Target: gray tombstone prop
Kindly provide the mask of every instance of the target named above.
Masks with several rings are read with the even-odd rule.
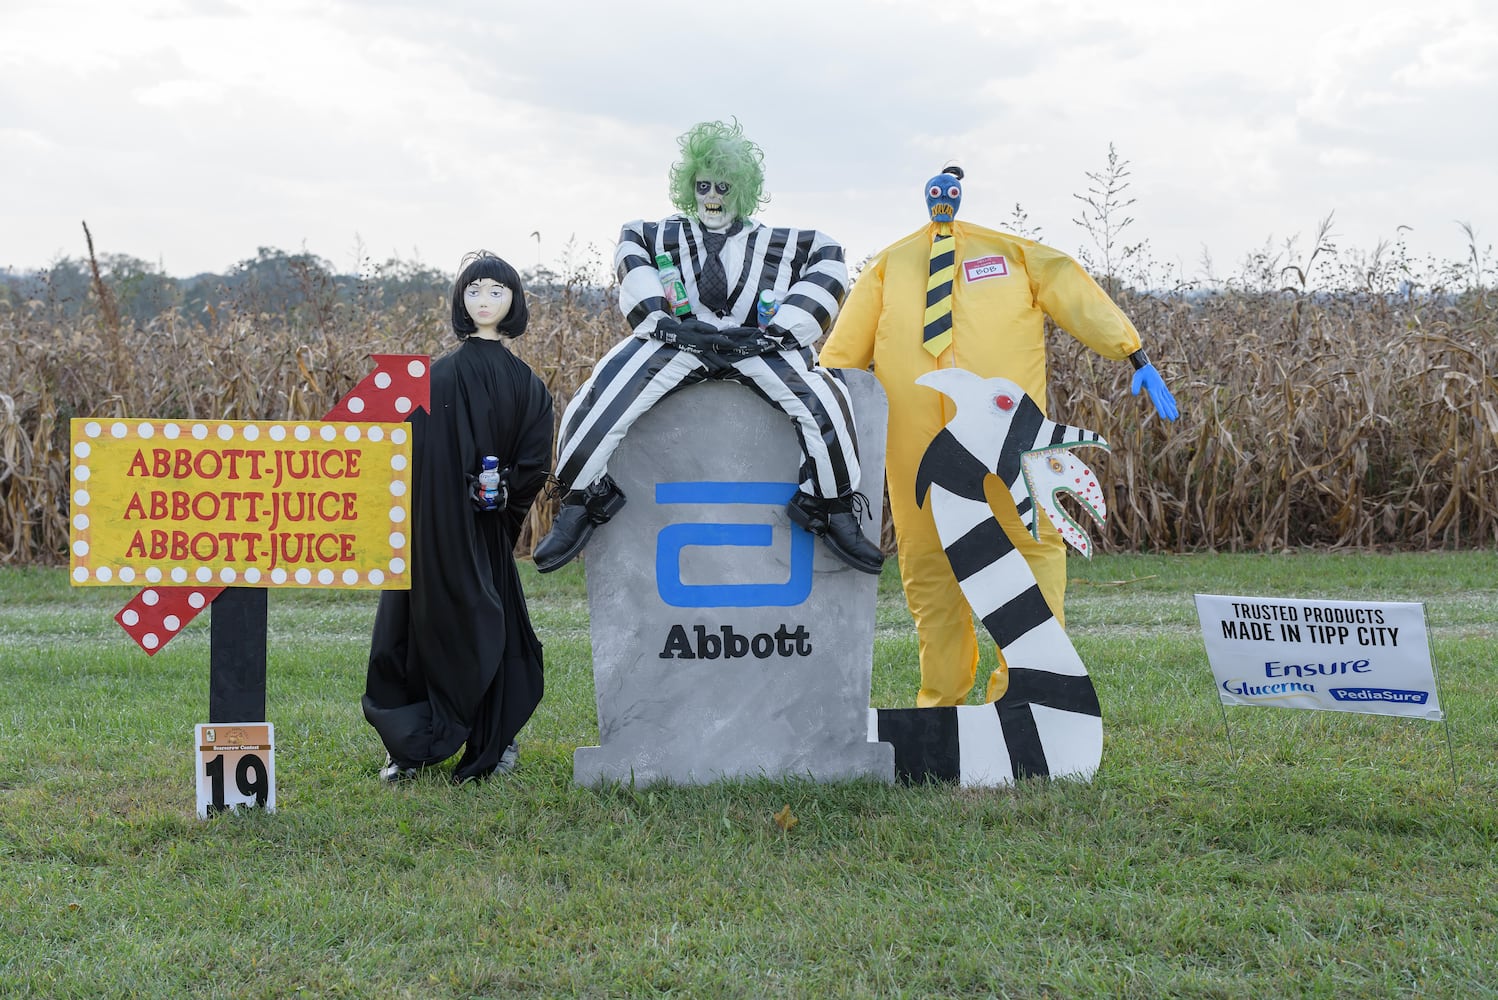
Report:
[[[594,533],[585,553],[600,745],[575,750],[574,781],[587,787],[611,782],[700,784],[726,778],[803,777],[823,781],[863,778],[894,781],[892,745],[869,740],[868,727],[877,578],[842,564],[815,538],[790,522],[785,506],[798,480],[799,450],[790,420],[740,385],[708,382],[679,392],[659,403],[632,427],[610,462],[610,472],[629,499],[622,512]],[[872,519],[862,522],[868,538],[879,539],[887,405],[882,388],[867,371],[847,371],[860,447],[863,492],[872,499]]]

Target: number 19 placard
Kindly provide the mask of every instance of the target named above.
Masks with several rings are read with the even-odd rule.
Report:
[[[209,723],[196,726],[197,765],[196,770],[197,814],[201,819],[215,813],[243,806],[275,810],[275,786],[273,725],[269,723]]]

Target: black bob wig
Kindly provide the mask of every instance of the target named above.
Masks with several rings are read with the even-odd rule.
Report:
[[[489,278],[509,288],[512,293],[512,304],[508,314],[498,326],[498,332],[503,336],[513,338],[524,334],[528,321],[528,308],[521,278],[513,266],[501,258],[487,251],[482,250],[466,255],[462,269],[455,282],[452,295],[452,324],[455,335],[462,341],[478,330],[464,303],[464,295],[468,285],[482,278]]]

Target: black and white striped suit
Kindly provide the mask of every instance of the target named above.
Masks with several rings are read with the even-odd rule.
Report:
[[[635,332],[602,357],[563,415],[556,476],[571,488],[582,488],[602,477],[612,454],[633,422],[667,394],[711,377],[741,382],[792,419],[802,452],[800,490],[820,497],[836,498],[856,491],[860,478],[855,430],[846,386],[818,365],[810,345],[829,329],[847,292],[847,271],[841,246],[816,230],[767,227],[748,219],[729,233],[719,257],[728,280],[728,305],[719,316],[701,306],[697,283],[705,258],[704,230],[696,220],[676,214],[659,222],[634,221],[623,226],[615,258],[621,310]],[[666,253],[679,267],[695,318],[721,329],[755,326],[758,294],[765,289],[776,291],[780,306],[768,332],[797,347],[734,360],[730,372],[716,372],[698,356],[651,338],[659,322],[670,315],[654,257]]]

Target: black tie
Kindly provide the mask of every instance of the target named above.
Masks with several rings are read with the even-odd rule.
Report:
[[[726,311],[728,290],[726,274],[720,256],[728,234],[705,231],[704,236],[704,261],[702,270],[698,276],[697,285],[701,305],[716,315],[721,316]]]

